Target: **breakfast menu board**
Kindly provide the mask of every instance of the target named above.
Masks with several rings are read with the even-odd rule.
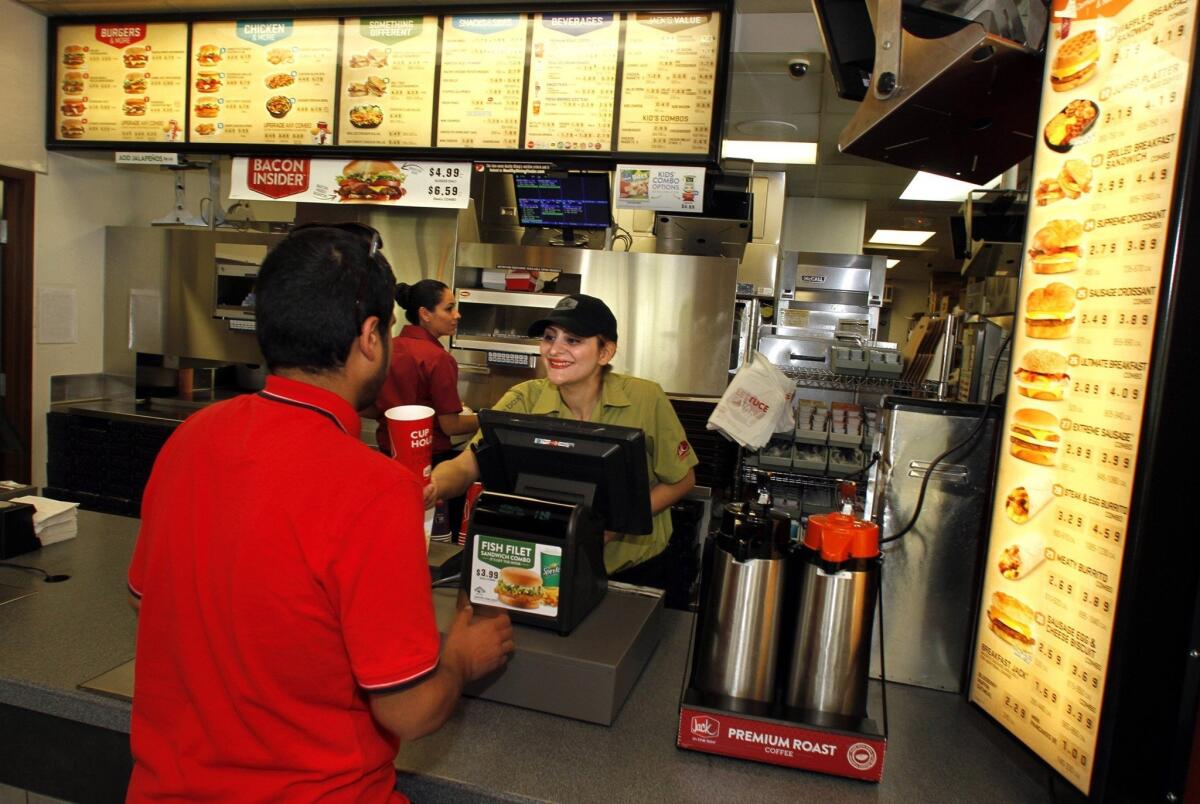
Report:
[[[443,147],[497,149],[514,149],[519,147],[527,32],[527,16],[522,14],[498,15],[455,15],[444,18],[438,110],[437,145]]]
[[[251,143],[269,145],[330,145],[333,140],[334,103],[337,85],[338,20],[304,19],[254,19],[246,20],[194,23],[192,28],[189,139],[194,142]]]
[[[712,12],[640,13],[630,13],[627,20],[617,150],[628,152],[704,153],[708,149],[711,133],[719,39],[718,14]]]
[[[1074,3],[1052,15],[1027,239],[1005,423],[1005,445],[1000,457],[970,697],[1086,794],[1090,788],[1112,641],[1155,327],[1196,18],[1196,0],[1112,0]]]
[[[436,74],[439,34],[438,18],[434,16],[345,19],[343,25],[338,144],[410,147],[431,147],[434,111],[434,83]]]
[[[54,94],[55,102],[54,127],[59,138],[67,140],[136,142],[142,141],[163,142],[183,141],[186,100],[187,23],[112,23],[59,26],[56,46],[57,78]]]
[[[535,16],[530,59],[529,91],[526,106],[525,148],[564,150],[609,150],[611,141],[620,35],[619,19],[612,13],[576,13],[539,14]]]

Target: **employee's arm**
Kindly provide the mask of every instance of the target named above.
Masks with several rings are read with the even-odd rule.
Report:
[[[660,482],[653,487],[650,492],[650,500],[652,513],[657,513],[667,509],[686,496],[695,487],[695,476],[694,469],[689,469],[686,475],[678,482],[669,484]]]
[[[480,471],[473,449],[467,448],[459,456],[451,460],[443,462],[433,469],[430,483],[425,487],[424,502],[427,507],[439,500],[451,499],[463,494],[470,485],[479,479]]]
[[[465,684],[490,673],[503,665],[513,650],[513,630],[507,614],[472,619],[472,608],[466,605],[458,613],[446,638],[438,668],[422,682],[398,692],[369,696],[372,715],[382,726],[403,741],[413,740],[435,731],[450,717]]]
[[[478,429],[478,415],[471,413],[461,413],[445,414],[437,416],[440,429],[449,436],[472,434]]]

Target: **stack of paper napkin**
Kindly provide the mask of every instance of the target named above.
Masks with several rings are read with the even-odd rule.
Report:
[[[43,547],[75,537],[77,533],[77,515],[78,503],[61,501],[38,496],[25,496],[14,498],[12,502],[31,504],[36,508],[33,519],[35,532]]]

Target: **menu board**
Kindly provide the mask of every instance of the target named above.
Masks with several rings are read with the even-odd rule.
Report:
[[[333,140],[334,103],[337,83],[338,20],[311,19],[254,19],[246,20],[193,23],[191,48],[192,82],[189,99],[188,133],[192,142],[250,143],[269,145],[331,145]]]
[[[630,13],[627,22],[617,151],[704,153],[708,150],[711,132],[719,40],[719,21],[716,12],[638,13]]]
[[[112,23],[59,26],[55,53],[57,64],[53,124],[58,137],[65,140],[135,142],[182,142],[186,99],[187,23]]]
[[[1152,348],[1196,16],[1196,0],[1115,0],[1073,3],[1052,18],[1027,238],[1010,382],[972,678],[971,698],[1086,794],[1090,789],[1109,660]]]
[[[535,17],[530,62],[529,92],[526,107],[525,149],[610,150],[616,90],[616,78],[620,40],[620,25],[616,15],[609,13],[540,14]]]
[[[439,31],[438,18],[433,16],[346,19],[343,26],[338,144],[413,147],[431,147]]]
[[[527,16],[522,14],[501,15],[453,15],[445,18],[442,47],[437,130],[437,146],[442,147],[497,149],[519,148],[527,31]]]

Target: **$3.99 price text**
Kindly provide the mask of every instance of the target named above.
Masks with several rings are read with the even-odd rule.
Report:
[[[499,575],[498,571],[493,569],[477,568],[475,572],[476,577],[488,581],[494,581],[498,579]]]

